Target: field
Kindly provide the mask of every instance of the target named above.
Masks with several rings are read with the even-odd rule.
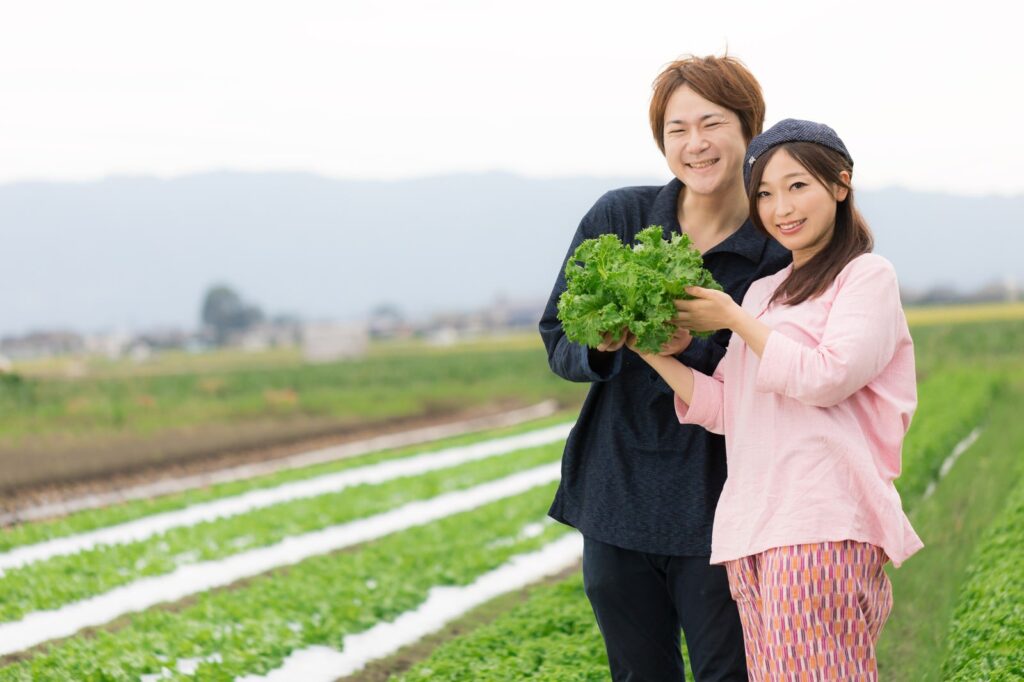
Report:
[[[226,352],[195,356],[172,354],[141,365],[128,362],[49,361],[17,365],[15,375],[0,376],[0,492],[50,482],[97,478],[112,473],[200,460],[220,453],[289,444],[317,438],[365,435],[458,416],[477,416],[552,398],[567,406],[578,406],[582,389],[550,374],[537,339],[512,338],[489,344],[481,342],[452,347],[432,347],[421,344],[378,344],[365,359],[321,365],[305,365],[296,352],[279,351],[257,354]]]
[[[602,642],[581,587],[578,535],[544,516],[559,474],[558,462],[572,411],[543,420],[252,478],[0,529],[0,680],[523,680],[603,680],[608,678]],[[1024,316],[1001,313],[986,319],[959,311],[955,321],[914,323],[921,400],[904,448],[904,470],[896,485],[926,548],[891,575],[897,603],[878,648],[881,677],[887,680],[1024,679],[1024,536],[1024,419]],[[551,379],[536,341],[516,338],[500,348],[426,349],[413,344],[379,349],[363,362],[305,371],[294,357],[171,359],[137,374],[123,367],[97,367],[73,381],[52,365],[23,368],[22,385],[35,401],[5,393],[3,432],[9,443],[33,438],[27,424],[55,432],[70,423],[64,409],[75,396],[110,403],[138,391],[158,397],[169,413],[145,429],[124,416],[139,437],[212,419],[197,387],[207,376],[222,379],[227,406],[217,419],[267,419],[267,405],[245,412],[269,386],[288,387],[309,400],[287,409],[347,418],[348,401],[381,379],[376,401],[399,411],[434,400],[431,385],[463,401],[511,398],[513,404],[553,397],[574,406],[581,387]],[[104,417],[81,427],[91,436],[117,427]],[[369,406],[357,418],[376,418]],[[416,396],[403,403],[403,387]]]

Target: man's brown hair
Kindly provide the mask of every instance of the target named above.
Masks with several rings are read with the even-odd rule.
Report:
[[[649,111],[652,133],[661,152],[665,154],[664,137],[664,118],[669,99],[680,86],[687,85],[702,97],[734,112],[740,119],[745,139],[749,143],[753,137],[762,132],[765,114],[765,105],[760,85],[754,76],[740,60],[727,55],[720,57],[713,56],[697,57],[692,55],[670,63],[658,76],[653,83],[653,92]]]

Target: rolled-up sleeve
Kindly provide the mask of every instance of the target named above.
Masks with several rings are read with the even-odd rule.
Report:
[[[844,273],[828,316],[821,342],[816,347],[809,347],[776,330],[771,332],[763,352],[757,373],[756,388],[761,391],[779,393],[813,406],[826,407],[836,405],[870,382],[889,364],[893,357],[902,332],[906,327],[901,311],[897,278],[892,266],[886,259],[876,256],[863,256],[852,263]]]
[[[694,370],[694,387],[691,405],[687,405],[678,395],[674,395],[675,411],[681,424],[695,424],[703,427],[709,431],[720,435],[724,435],[724,384],[720,377],[710,377],[700,372]]]

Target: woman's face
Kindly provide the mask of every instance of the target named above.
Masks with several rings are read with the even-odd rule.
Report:
[[[663,135],[666,158],[671,172],[692,192],[709,195],[729,191],[738,184],[742,188],[742,167],[747,145],[739,117],[729,109],[713,103],[698,94],[685,84],[676,89],[666,105]]]
[[[810,173],[784,149],[778,149],[769,160],[764,170],[757,196],[757,207],[760,220],[770,234],[793,254],[794,267],[800,267],[830,242],[835,226],[837,202],[846,198],[849,190],[838,185],[826,187]],[[849,184],[849,174],[843,170],[843,181]]]

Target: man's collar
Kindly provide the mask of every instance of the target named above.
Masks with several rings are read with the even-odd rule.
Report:
[[[752,221],[748,218],[733,234],[703,254],[705,256],[720,252],[731,252],[742,256],[755,263],[760,262],[768,236],[753,225]]]
[[[705,253],[705,257],[711,254],[722,252],[736,253],[755,263],[759,262],[763,254],[767,236],[753,225],[749,217],[735,232]],[[651,223],[664,226],[666,236],[682,232],[678,219],[677,208],[678,196],[684,185],[678,178],[674,178],[659,190],[654,203]]]

